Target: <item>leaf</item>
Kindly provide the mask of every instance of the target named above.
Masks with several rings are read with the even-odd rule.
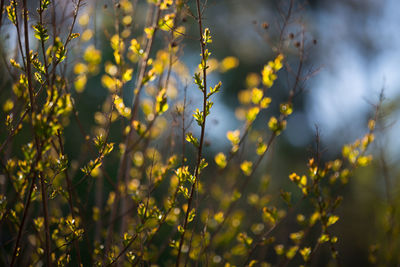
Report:
[[[125,105],[122,98],[121,99],[118,95],[114,95],[114,105],[120,115],[124,117],[129,118],[131,114],[131,109],[125,106]]]
[[[215,214],[214,215],[214,219],[218,224],[219,222],[219,224],[223,222],[224,218],[224,213],[221,211]]]
[[[262,99],[264,94],[262,90],[257,88],[253,88],[251,93],[252,99],[253,104],[259,104]]]
[[[204,44],[211,43],[212,43],[211,34],[209,28],[207,28],[204,30],[203,39]]]
[[[214,159],[218,167],[222,169],[226,167],[227,164],[226,157],[224,154],[225,153],[220,152],[216,155],[215,155]]]
[[[253,163],[249,161],[244,161],[240,166],[240,167],[242,171],[246,176],[250,176],[252,172],[252,169]]]
[[[42,11],[46,9],[47,9],[50,4],[50,0],[42,0],[41,3],[41,7]]]
[[[267,144],[266,144],[261,140],[263,139],[260,139],[257,145],[256,151],[257,155],[261,155],[260,156],[264,154],[267,149]]]
[[[327,223],[327,226],[330,226],[336,223],[339,219],[339,217],[334,215],[330,215],[332,216],[329,216]]]
[[[16,25],[16,1],[11,1],[9,6],[6,7],[7,12],[9,20],[15,25]]]
[[[199,166],[199,173],[201,171],[208,166],[208,164],[204,158],[202,159],[201,160]]]
[[[220,64],[219,69],[221,72],[225,72],[237,67],[239,64],[239,60],[235,57],[230,56],[223,59]]]
[[[284,104],[280,104],[280,113],[286,116],[291,115],[293,111],[292,104],[288,103],[282,103]]]
[[[196,147],[199,147],[199,143],[197,138],[193,136],[193,134],[189,132],[189,133],[186,134],[186,141],[187,141],[192,144]]]
[[[188,222],[194,221],[192,220],[194,219],[196,214],[195,209],[192,209],[189,214],[188,217]]]
[[[281,244],[279,244],[274,247],[274,248],[277,255],[281,255],[284,254],[284,246]]]
[[[240,141],[240,131],[238,130],[234,130],[236,131],[228,131],[226,135],[227,139],[232,142],[230,143],[233,145],[237,145]]]
[[[174,25],[174,21],[175,15],[174,13],[169,13],[171,14],[167,14],[162,18],[158,21],[158,26],[161,30],[166,31],[171,31],[173,29]]]
[[[286,253],[286,257],[289,259],[291,259],[295,256],[297,252],[299,247],[297,246],[293,246],[289,248]]]
[[[159,91],[157,96],[156,99],[156,110],[157,114],[161,114],[167,111],[169,106],[168,107],[167,100],[166,88],[163,88],[163,89]]]
[[[132,39],[131,42],[131,46],[130,44],[129,50],[130,50],[136,54],[141,55],[143,55],[144,51],[142,50],[140,45],[136,39]]]
[[[202,126],[203,122],[204,124],[204,119],[203,112],[199,111],[199,109],[196,109],[195,113],[193,114],[193,118],[194,117],[196,121],[199,126]]]
[[[271,102],[271,98],[267,97],[264,97],[260,102],[260,107],[263,109],[268,108],[268,107]]]
[[[196,85],[198,85],[198,88],[202,91],[204,90],[203,81],[200,77],[200,73],[195,73],[194,76],[194,80]]]
[[[220,88],[221,88],[222,84],[220,81],[214,88],[210,87],[210,91],[207,95],[207,98],[211,97],[212,95],[218,92],[219,92]]]
[[[127,82],[131,80],[132,79],[133,69],[131,68],[127,69],[122,75],[122,80],[123,82]]]
[[[70,39],[74,39],[79,37],[81,35],[78,33],[73,33],[70,35]]]
[[[248,122],[253,122],[256,118],[260,110],[258,107],[253,107],[249,109],[246,115],[246,118]]]
[[[319,237],[318,242],[320,243],[324,243],[329,241],[330,239],[329,235],[325,234],[323,234]]]
[[[44,41],[48,40],[49,36],[47,33],[47,29],[43,27],[43,25],[39,23],[35,24],[37,25],[32,26],[34,29],[34,36],[38,39]]]
[[[304,261],[307,262],[309,260],[311,253],[311,247],[305,247],[299,251],[302,256]]]
[[[57,49],[55,54],[56,58],[59,61],[57,62],[62,62],[66,57],[66,53],[67,51],[62,43],[60,43]]]

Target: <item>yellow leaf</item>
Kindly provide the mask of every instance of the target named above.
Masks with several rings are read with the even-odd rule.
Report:
[[[132,79],[133,69],[131,68],[129,69],[128,69],[124,72],[122,76],[122,80],[123,82],[127,82],[131,80]]]
[[[125,106],[123,102],[123,99],[121,98],[117,95],[115,95],[114,98],[114,104],[118,112],[123,116],[127,118],[129,117],[131,113],[131,109]]]
[[[240,166],[241,169],[246,176],[250,176],[252,172],[252,167],[253,163],[249,161],[244,161]]]
[[[255,104],[259,104],[262,99],[263,95],[263,91],[262,90],[257,88],[253,88],[252,91],[252,102]]]
[[[217,154],[214,159],[219,168],[223,169],[224,168],[225,168],[227,163],[226,160],[226,156],[221,152]]]
[[[238,144],[240,140],[239,135],[240,137],[240,131],[238,130],[234,130],[236,131],[228,131],[226,135],[228,140],[231,141],[232,145],[234,145]]]
[[[223,59],[220,64],[219,69],[221,72],[225,72],[231,69],[236,68],[239,64],[239,60],[235,57],[230,56]]]

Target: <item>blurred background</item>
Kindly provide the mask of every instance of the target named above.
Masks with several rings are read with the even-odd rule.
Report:
[[[294,102],[295,113],[288,121],[288,126],[274,152],[280,159],[265,168],[274,170],[278,173],[288,165],[295,169],[310,153],[315,146],[316,125],[320,131],[324,157],[328,159],[340,152],[343,144],[352,142],[366,131],[366,122],[373,115],[374,107],[382,90],[385,96],[377,134],[377,141],[370,150],[375,159],[373,165],[358,171],[343,193],[344,201],[340,209],[341,219],[335,230],[340,237],[339,250],[346,266],[368,266],[369,246],[386,240],[384,232],[393,226],[389,221],[391,209],[388,205],[398,205],[400,200],[399,143],[400,126],[398,122],[399,115],[400,81],[398,66],[400,59],[400,20],[399,16],[400,2],[396,0],[375,1],[347,0],[330,1],[326,0],[305,1],[295,16],[296,22],[303,27],[309,42],[316,40],[316,44],[308,48],[307,67],[312,70],[316,70],[304,84],[305,91]],[[235,93],[243,88],[244,74],[250,72],[257,72],[270,56],[273,49],[266,41],[265,35],[271,35],[274,29],[281,27],[277,21],[276,10],[288,8],[283,1],[239,1],[231,0],[210,2],[207,11],[207,22],[215,34],[214,50],[217,55],[219,50],[224,54],[238,56],[241,65],[223,77],[224,91],[221,100],[228,109],[235,109]],[[279,98],[281,88],[275,88],[270,92]],[[262,27],[263,22],[270,26],[266,32]],[[400,239],[398,231],[394,238]],[[320,265],[327,264],[322,259]]]

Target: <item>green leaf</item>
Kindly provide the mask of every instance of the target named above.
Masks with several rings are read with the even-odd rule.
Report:
[[[213,102],[209,101],[207,101],[206,104],[206,109],[205,110],[206,112],[205,113],[207,117],[210,113],[210,110],[213,105]]]
[[[259,107],[253,107],[249,109],[246,115],[246,118],[248,122],[253,122],[256,118],[258,114],[260,111]]]
[[[62,62],[66,57],[66,53],[67,51],[64,46],[59,39],[60,38],[57,38],[55,46],[56,51],[55,52],[56,60],[57,58],[58,62]]]
[[[160,90],[156,98],[156,110],[157,114],[161,114],[168,110],[167,97],[166,93],[166,89],[164,88],[161,90]]]
[[[44,41],[48,40],[49,36],[47,33],[47,29],[43,27],[43,25],[39,23],[35,24],[37,25],[32,26],[34,29],[34,36],[38,39],[42,41]]]
[[[309,260],[311,253],[311,248],[309,247],[305,247],[299,251],[302,256],[304,261],[307,262]]]
[[[282,103],[284,104],[280,104],[280,113],[286,116],[291,115],[293,111],[292,104],[288,103]]]
[[[199,109],[196,109],[195,114],[193,114],[193,118],[194,117],[196,121],[199,126],[202,126],[203,122],[204,124],[204,119],[203,112],[200,112]]]
[[[299,247],[297,246],[293,246],[289,248],[286,253],[286,257],[289,259],[291,259],[295,256],[297,252]]]
[[[120,115],[126,118],[129,118],[131,114],[131,110],[128,106],[127,108],[124,103],[122,97],[121,99],[118,95],[114,95],[114,105]]]
[[[208,164],[204,158],[202,159],[201,160],[199,166],[199,173],[201,171],[208,166]]]
[[[189,214],[188,217],[188,222],[194,221],[192,220],[194,219],[196,214],[195,209],[192,209]]]
[[[210,91],[207,95],[207,98],[211,97],[212,95],[218,92],[219,92],[220,88],[221,88],[222,84],[220,81],[214,88],[210,87]]]
[[[180,234],[183,234],[185,230],[184,229],[181,225],[178,225],[177,229]]]
[[[17,4],[15,0],[13,1],[11,1],[10,5],[6,7],[7,12],[9,20],[15,25],[16,25],[16,6]]]
[[[199,142],[197,138],[193,136],[193,134],[189,132],[189,133],[186,134],[186,141],[190,142],[192,144],[196,147],[199,147]]]
[[[204,30],[203,39],[204,44],[211,43],[212,43],[211,34],[209,28],[207,28]]]
[[[81,35],[78,33],[73,33],[70,35],[70,39],[74,39],[79,37]]]
[[[200,73],[195,73],[194,76],[194,81],[197,86],[198,84],[198,88],[203,92],[204,88],[203,81],[200,77]]]
[[[327,224],[327,226],[330,226],[336,223],[339,219],[339,217],[334,215],[330,216],[329,216]]]

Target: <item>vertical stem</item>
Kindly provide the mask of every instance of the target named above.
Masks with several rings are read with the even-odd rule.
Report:
[[[26,69],[28,82],[28,86],[31,108],[31,119],[32,127],[36,145],[36,149],[39,154],[40,149],[39,144],[39,139],[34,129],[34,119],[36,107],[34,93],[32,84],[31,69],[31,63],[29,43],[28,20],[28,13],[26,0],[23,0],[23,9],[24,29],[25,45],[26,65]],[[40,175],[41,188],[42,198],[43,211],[44,215],[45,237],[45,244],[46,248],[45,250],[46,256],[47,266],[51,267],[51,244],[50,240],[49,219],[48,211],[47,194],[44,178],[44,176]]]
[[[26,0],[23,0],[23,7],[24,31],[26,61],[26,66],[24,62],[28,83],[28,87],[30,103],[30,108],[29,108],[31,120],[31,125],[35,141],[37,153],[36,161],[32,165],[32,170],[31,174],[27,175],[28,179],[32,173],[33,175],[27,198],[17,236],[12,258],[10,266],[14,266],[16,262],[17,258],[20,253],[20,243],[22,234],[31,202],[31,197],[35,186],[36,180],[38,174],[35,170],[36,164],[40,161],[42,153],[41,147],[39,143],[39,139],[34,130],[34,121],[35,107],[34,94],[32,85],[31,68],[31,59],[29,53],[30,49],[29,48],[28,20],[28,12],[26,2]],[[43,200],[43,206],[45,219],[46,243],[46,251],[47,265],[51,267],[50,254],[50,245],[49,234],[47,206],[47,202]],[[20,40],[21,40],[19,33],[18,27],[17,26],[19,44],[21,44]],[[42,194],[46,195],[46,192],[42,190]],[[20,46],[22,50],[22,46],[20,45]]]
[[[136,87],[134,92],[134,96],[131,109],[132,109],[132,113],[130,121],[130,126],[132,122],[133,122],[137,115],[138,110],[138,106],[140,102],[140,94],[143,87],[143,79],[146,71],[150,53],[155,35],[157,30],[157,23],[159,19],[161,11],[158,5],[156,5],[155,8],[156,15],[153,15],[153,10],[149,10],[149,20],[151,24],[154,29],[154,32],[151,38],[147,40],[147,43],[144,57],[141,62],[139,69],[139,73],[136,82]],[[131,128],[125,140],[125,151],[122,156],[119,164],[117,176],[116,186],[116,190],[119,190],[119,186],[121,182],[122,178],[126,178],[129,173],[129,156],[131,151],[129,149],[131,140],[134,132]],[[118,204],[120,197],[118,193],[112,207],[108,230],[106,240],[105,251],[105,255],[109,251],[111,244],[112,235],[114,228],[114,224],[117,214],[118,208]],[[121,206],[126,208],[125,197],[123,197]],[[122,209],[122,213],[126,212]],[[124,226],[122,224],[122,229]],[[151,20],[151,16],[153,19]]]
[[[72,198],[73,193],[72,190],[72,186],[71,182],[67,169],[64,172],[66,179],[67,183],[68,197],[68,203],[70,208],[71,214],[73,219],[75,219],[75,213],[73,205]],[[79,266],[83,265],[82,264],[81,261],[81,257],[79,247],[78,239],[74,239],[74,241],[73,241],[77,255],[77,258]],[[61,155],[65,156],[64,148],[60,131],[59,132],[58,130],[57,135],[59,142]]]
[[[197,160],[194,176],[195,177],[194,182],[191,187],[190,197],[189,198],[183,226],[183,231],[180,239],[177,257],[176,260],[176,266],[178,267],[180,264],[180,260],[184,238],[187,227],[189,214],[190,212],[194,196],[196,186],[199,176],[199,169],[201,161],[204,139],[205,131],[206,117],[205,113],[207,102],[207,75],[206,66],[203,69],[203,86],[204,84],[203,91],[203,120],[201,126],[201,132],[198,151]],[[202,60],[206,63],[205,48],[205,44],[203,38],[202,11],[201,13],[200,0],[196,0],[196,3],[198,19],[199,30],[201,51]]]
[[[47,266],[51,267],[52,266],[51,257],[51,243],[50,239],[49,218],[48,205],[47,192],[45,183],[45,179],[43,175],[40,175],[39,179],[41,183],[41,187],[42,203],[44,216],[45,232],[45,236],[46,256]]]
[[[1,0],[0,5],[0,29],[1,31],[2,21],[2,17],[4,4],[4,0]]]

